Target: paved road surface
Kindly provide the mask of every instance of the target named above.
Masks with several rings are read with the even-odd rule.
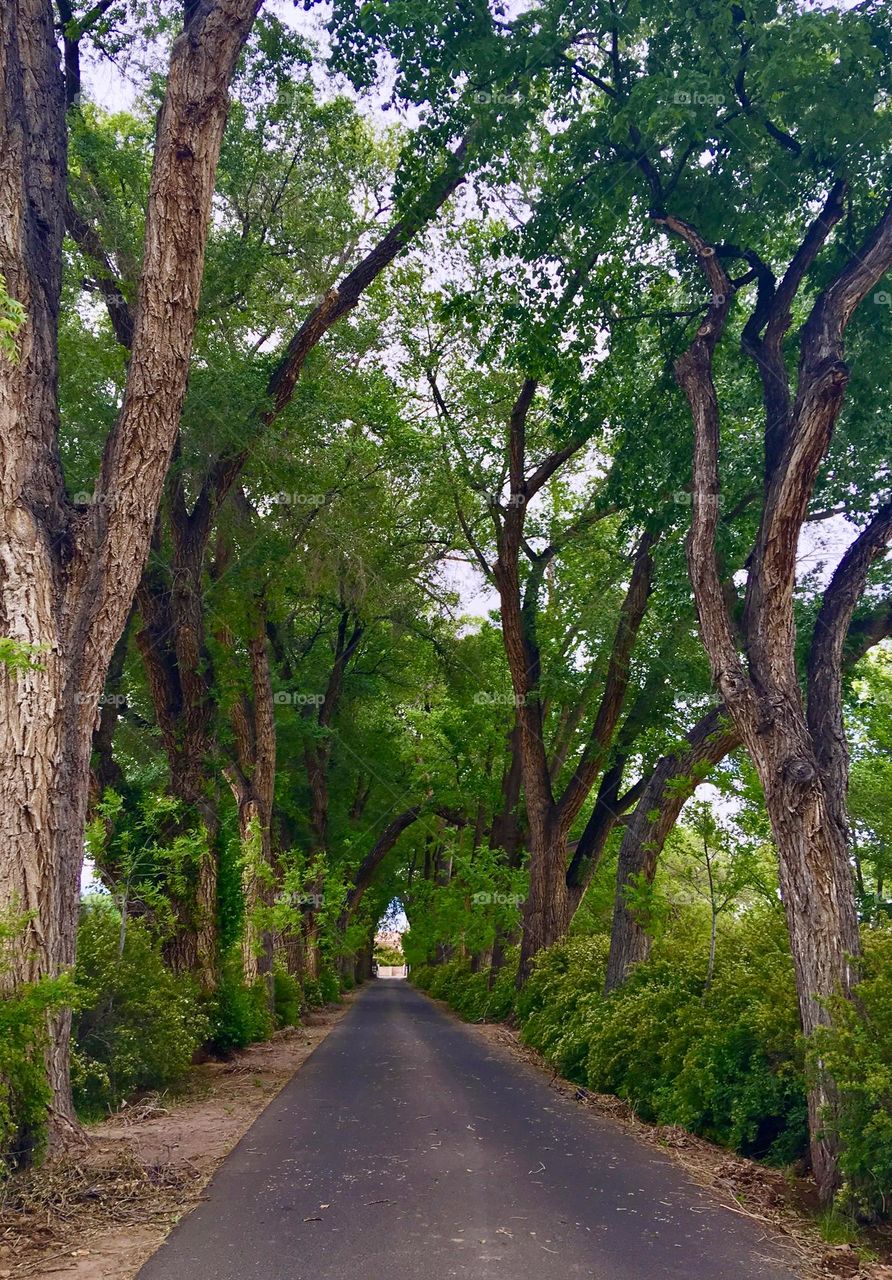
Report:
[[[779,1260],[778,1246],[747,1218],[717,1207],[668,1158],[556,1093],[536,1070],[491,1047],[475,1030],[460,1025],[403,982],[380,980],[363,990],[356,1003],[244,1137],[210,1184],[208,1199],[183,1221],[140,1273],[139,1280],[607,1280],[789,1280],[794,1273]]]

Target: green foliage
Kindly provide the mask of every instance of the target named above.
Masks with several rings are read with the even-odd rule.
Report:
[[[10,671],[40,669],[40,656],[43,651],[42,647],[25,643],[8,636],[0,636],[0,667]]]
[[[340,1000],[341,984],[335,972],[327,967],[323,967],[317,978],[305,978],[303,982],[304,1000],[309,1007],[321,1007],[330,1003],[336,1003]]]
[[[114,898],[120,909],[127,911],[130,901],[140,902],[157,937],[170,937],[180,925],[172,903],[188,900],[202,860],[208,856],[206,831],[188,807],[164,789],[138,789],[126,799],[108,787],[86,829],[87,848],[96,865],[108,869],[107,879],[114,882]]]
[[[805,1091],[795,989],[782,918],[776,913],[755,913],[720,932],[715,974],[708,990],[704,990],[705,946],[702,937],[681,932],[665,940],[649,963],[641,966],[621,990],[588,1009],[591,1045],[587,1061],[588,1085],[628,1099],[646,1118],[682,1126],[741,1152],[784,1164],[801,1154],[806,1144]]]
[[[527,1042],[537,1048],[569,1078],[581,1082],[585,1077],[585,1061],[590,1044],[585,1011],[590,1003],[599,999],[603,988],[607,954],[606,940],[600,937],[571,937],[537,958],[533,971],[517,1000],[517,1016]]]
[[[99,898],[86,902],[81,916],[75,972],[76,1004],[72,1036],[73,1085],[76,1102],[87,1114],[117,1107],[121,1101],[141,1090],[165,1088],[184,1078],[197,1048],[206,1040],[208,1027],[191,980],[175,976],[164,964],[158,940],[140,920],[128,920],[122,933],[121,915],[109,901]]]
[[[68,976],[23,984],[0,996],[0,1174],[40,1155],[45,1145],[48,1107],[50,1095],[46,1074],[44,1054],[47,1041],[47,1016],[71,1002],[73,991]],[[11,967],[11,950],[20,941],[23,930],[27,928],[27,917],[8,917],[0,919],[0,977],[5,976]]]
[[[278,1027],[299,1026],[303,995],[299,981],[278,965],[273,974],[273,987],[274,1009],[276,1021]]]
[[[268,993],[262,979],[250,988],[243,983],[241,950],[235,946],[224,956],[219,984],[207,1004],[207,1014],[210,1026],[208,1045],[215,1054],[225,1056],[252,1043],[270,1038],[273,1028],[273,1017],[269,1010]]]
[[[395,947],[376,944],[374,952],[374,959],[379,965],[400,967],[404,964],[404,957],[402,951]]]
[[[455,960],[439,965],[421,966],[412,970],[412,981],[421,989],[426,991],[435,998],[447,1000],[460,1015],[470,1022],[503,1021],[511,1014],[516,993],[514,980],[517,960],[516,954],[510,954],[491,988],[489,971],[471,972],[467,962]]]
[[[0,273],[0,354],[12,361],[16,360],[18,354],[16,341],[19,330],[26,321],[26,313],[22,304],[10,297],[7,291],[5,277]]]
[[[857,887],[862,917],[866,920],[891,918],[892,910],[887,891],[892,865],[892,656],[888,649],[878,649],[857,665],[848,694],[848,725],[853,745],[849,792],[849,808],[852,821]]]
[[[865,931],[861,976],[853,1002],[839,998],[831,1003],[832,1027],[818,1030],[809,1051],[813,1060],[819,1056],[842,1092],[842,1107],[837,1126],[843,1144],[842,1167],[845,1179],[838,1198],[840,1208],[867,1219],[886,1212],[892,1191],[892,929],[886,926]]]

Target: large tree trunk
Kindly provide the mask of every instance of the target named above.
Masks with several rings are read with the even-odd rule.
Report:
[[[515,719],[508,737],[507,749],[508,757],[502,780],[500,809],[493,817],[489,839],[489,849],[503,851],[506,866],[512,868],[519,868],[522,857],[524,841],[519,810],[522,781],[521,732],[519,717],[515,714]],[[497,931],[492,945],[487,986],[492,989],[505,962],[507,949],[515,943],[519,934],[518,930]]]
[[[137,601],[143,625],[136,636],[168,762],[171,792],[182,802],[189,821],[197,815],[204,829],[207,847],[189,878],[189,892],[170,897],[178,924],[165,949],[167,960],[177,972],[197,974],[202,987],[210,992],[216,984],[218,972],[217,890],[220,824],[213,766],[215,702],[209,655],[206,646],[202,592],[202,556],[188,537],[188,521],[175,483],[169,484],[173,551],[171,571],[168,576],[160,556],[159,535],[156,529],[151,557],[139,583]]]
[[[40,648],[39,667],[26,671],[0,669],[0,818],[4,830],[0,868],[0,911],[30,915],[0,981],[12,987],[65,969],[74,959],[81,845],[88,791],[90,736],[94,719],[90,705],[81,700],[80,663],[68,653],[68,616],[61,554],[71,550],[57,442],[57,347],[66,156],[64,89],[53,35],[51,5],[40,0],[23,0],[4,5],[0,18],[0,266],[10,294],[24,307],[27,318],[19,337],[16,362],[0,354],[0,494],[3,498],[0,537],[0,627],[4,635]],[[53,1093],[51,1139],[61,1138],[75,1124],[66,1073],[70,1013],[56,1018],[48,1064]]]
[[[676,821],[681,805],[662,822],[663,813],[659,809],[656,817],[652,812],[661,800],[666,782],[674,775],[676,762],[670,757],[660,761],[649,780],[648,785],[624,832],[618,858],[613,917],[605,986],[607,993],[622,985],[633,968],[645,960],[650,955],[651,939],[646,920],[641,919],[632,908],[628,900],[628,892],[638,882],[652,883],[658,860],[666,835]],[[665,833],[657,834],[661,827]]]
[[[806,1036],[831,1021],[826,1002],[836,995],[850,995],[856,978],[855,961],[861,950],[851,867],[845,834],[833,820],[835,809],[845,799],[832,793],[805,752],[801,721],[790,734],[775,734],[777,753],[772,761],[763,757],[758,766],[776,843],[783,854],[780,860],[780,880],[797,980],[802,1026]],[[824,1073],[819,1071],[809,1094],[809,1115],[812,1138],[812,1162],[822,1199],[827,1200],[836,1186],[838,1143],[833,1127],[839,1099],[835,1083]]]
[[[273,884],[272,823],[276,765],[276,740],[273,695],[269,665],[264,610],[258,605],[249,645],[251,673],[251,692],[236,700],[231,711],[236,757],[225,771],[237,803],[240,839],[244,860],[242,882],[244,905],[244,924],[242,946],[244,981],[250,985],[262,977],[271,981],[274,953],[272,932],[259,923],[258,916],[272,904]]]
[[[566,881],[567,859],[567,834],[551,816],[541,824],[530,816],[531,845],[536,855],[531,859],[529,887],[523,913],[523,928],[518,979],[520,985],[529,977],[533,956],[563,938],[569,927],[572,916],[570,898]]]
[[[241,0],[203,6],[173,48],[165,102],[159,115],[133,350],[121,412],[106,446],[94,502],[84,512],[66,499],[58,449],[57,337],[66,170],[65,101],[49,0],[13,0],[3,6],[0,29],[0,267],[11,293],[27,310],[18,359],[0,378],[0,557],[0,624],[5,634],[41,647],[40,670],[4,673],[0,722],[0,808],[5,836],[0,874],[0,908],[34,911],[8,979],[13,983],[64,970],[74,958],[79,880],[89,782],[89,752],[109,660],[125,623],[146,553],[183,400],[198,301],[212,191],[227,105],[226,87],[259,4]],[[61,1016],[53,1028],[49,1067],[53,1094],[51,1139],[58,1140],[72,1124],[68,1073],[68,1015]]]
[[[242,939],[243,978],[247,985],[253,985],[261,976],[267,977],[272,973],[273,959],[272,938],[268,930],[260,929],[257,919],[258,912],[270,897],[264,877],[264,867],[269,866],[271,858],[268,825],[265,825],[261,807],[255,796],[248,794],[240,802],[238,808],[239,835],[243,858],[242,886],[244,903],[244,919]]]

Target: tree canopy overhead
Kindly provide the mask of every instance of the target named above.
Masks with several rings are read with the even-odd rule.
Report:
[[[703,1044],[742,996],[733,974],[735,945],[763,1000],[783,1007],[783,1045],[804,1031],[809,1057],[792,1048],[762,1101],[792,1145],[806,1146],[823,1201],[870,1179],[882,1158],[851,1136],[885,1103],[859,1096],[839,1064],[884,960],[889,850],[889,384],[892,325],[892,16],[883,2],[583,0],[526,4],[341,1],[297,14],[256,0],[200,0],[154,6],[13,0],[0,25],[0,437],[3,463],[0,568],[2,1001],[31,1009],[27,1070],[47,1055],[43,1092],[0,1116],[18,1160],[78,1135],[77,1098],[98,1098],[113,955],[165,992],[189,989],[208,1043],[221,1052],[370,974],[377,922],[399,901],[407,913],[407,960],[477,1011],[517,1009],[540,1045],[574,1056],[550,1038],[548,1001],[582,1001],[566,974],[583,974],[591,1079],[623,1093],[626,1076],[603,1060],[607,1019],[639,993],[671,1021],[662,965],[718,1015]],[[98,1005],[73,1022],[66,975],[80,964]],[[763,1116],[715,1125],[724,1140],[755,1147]],[[85,842],[108,903],[79,902]],[[130,88],[111,102],[99,67]],[[757,938],[770,939],[773,968],[757,959]]]

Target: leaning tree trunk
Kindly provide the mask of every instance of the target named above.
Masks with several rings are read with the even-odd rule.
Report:
[[[850,996],[857,976],[854,962],[861,949],[851,866],[845,831],[832,818],[844,802],[820,772],[809,740],[801,707],[792,705],[777,719],[769,735],[761,734],[757,752],[751,748],[779,853],[780,886],[789,930],[803,1032],[807,1038],[820,1026],[831,1024],[828,1002],[835,996]],[[816,1071],[808,1097],[813,1170],[823,1202],[830,1198],[836,1185],[839,1152],[835,1124],[840,1102],[837,1086],[826,1072]]]
[[[105,448],[95,499],[85,510],[67,499],[58,448],[57,348],[66,170],[65,103],[50,0],[11,0],[0,9],[0,268],[11,294],[27,311],[16,362],[4,361],[0,386],[0,625],[5,636],[40,647],[37,669],[4,671],[0,700],[0,814],[5,836],[0,867],[0,908],[31,913],[7,980],[13,984],[67,969],[74,957],[79,882],[89,782],[91,740],[111,653],[123,630],[146,554],[185,392],[216,167],[227,109],[227,86],[260,0],[228,0],[202,5],[173,47],[167,89],[158,123],[133,350],[120,414]],[[69,1014],[62,1014],[52,1028],[49,1074],[52,1087],[51,1142],[63,1138],[73,1122],[68,1065]]]
[[[607,993],[621,986],[634,968],[649,957],[652,941],[645,921],[637,915],[628,900],[629,891],[638,883],[649,885],[653,882],[661,852],[685,804],[709,770],[742,743],[739,733],[716,708],[704,716],[686,735],[687,748],[662,757],[654,767],[624,832],[619,852],[610,946],[605,985]]]

